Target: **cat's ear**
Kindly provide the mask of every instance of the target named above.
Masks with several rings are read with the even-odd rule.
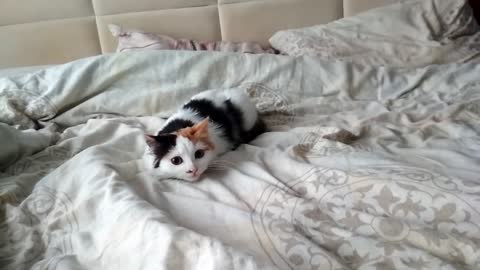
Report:
[[[215,148],[213,144],[211,142],[209,138],[208,128],[209,118],[209,116],[202,121],[198,123],[192,127],[193,133],[194,131],[193,136],[196,140],[201,141],[207,145],[209,149],[213,150]]]
[[[152,147],[157,143],[156,136],[145,134],[144,137],[146,142],[149,147]]]
[[[208,134],[208,129],[209,117],[206,117],[206,118],[193,126],[192,128],[195,132],[195,134]]]
[[[148,146],[152,148],[157,146],[161,146],[165,145],[166,146],[175,145],[176,137],[176,135],[172,134],[168,134],[164,135],[160,135],[156,136],[150,135],[145,135],[145,140]]]

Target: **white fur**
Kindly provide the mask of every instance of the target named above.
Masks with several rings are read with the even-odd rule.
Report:
[[[195,114],[196,113],[188,109],[183,109],[182,107],[182,109],[176,112],[172,115],[169,118],[165,123],[164,126],[168,124],[170,122],[175,119],[181,118],[182,119],[189,120],[195,123],[199,122],[199,121],[203,120],[203,119]]]
[[[163,178],[176,178],[191,181],[197,181],[199,178],[208,167],[211,161],[217,156],[214,151],[208,150],[206,145],[201,142],[194,144],[191,141],[184,137],[179,136],[177,139],[175,148],[173,149],[160,161],[159,166],[155,171],[157,175]],[[182,157],[183,163],[179,165],[172,164],[171,159],[177,156]],[[195,158],[195,152],[200,149],[206,150],[205,154],[202,158],[198,159]],[[196,170],[197,172],[194,176],[189,170]]]

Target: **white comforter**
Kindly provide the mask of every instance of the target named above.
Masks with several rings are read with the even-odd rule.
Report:
[[[480,267],[480,66],[475,64],[443,65],[417,69],[397,69],[365,67],[339,62],[323,62],[315,58],[294,58],[279,56],[165,51],[116,54],[86,59],[25,75],[0,78],[0,122],[0,159],[5,169],[0,176],[0,199],[2,203],[0,234],[0,265],[2,269],[345,269],[472,269]],[[161,181],[152,178],[141,161],[145,146],[142,133],[156,131],[169,113],[195,93],[203,90],[244,86],[254,99],[272,131],[224,156],[196,183],[169,180]],[[348,145],[341,137],[321,138],[343,128],[360,135],[360,139]],[[45,126],[39,132],[30,128]]]

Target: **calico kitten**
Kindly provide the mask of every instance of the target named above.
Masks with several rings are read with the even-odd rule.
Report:
[[[208,167],[212,160],[218,156],[228,151],[233,150],[243,143],[247,143],[265,131],[265,125],[259,117],[256,108],[244,90],[240,89],[229,89],[227,90],[211,90],[203,92],[194,96],[167,120],[156,136],[146,135],[146,140],[150,154],[150,163],[155,169],[155,174],[163,178],[175,178],[190,181],[196,181]]]

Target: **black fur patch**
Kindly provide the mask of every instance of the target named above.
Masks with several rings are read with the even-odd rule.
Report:
[[[204,118],[209,117],[211,121],[216,123],[221,127],[226,138],[228,140],[235,145],[236,140],[234,134],[232,120],[225,111],[220,108],[215,106],[210,100],[202,99],[195,99],[191,100],[182,107],[185,109],[189,109],[197,113],[200,117]]]
[[[242,135],[245,131],[243,127],[244,127],[245,123],[244,122],[243,114],[240,109],[237,108],[230,100],[226,100],[224,103],[226,108],[226,113],[230,118],[232,122],[233,120],[232,127],[232,133],[234,134],[236,143],[235,142],[234,148],[235,148],[240,144],[245,142],[245,141]]]
[[[266,132],[266,127],[263,121],[259,117],[253,127],[249,130],[244,130],[244,117],[242,111],[238,108],[229,100],[224,101],[225,108],[221,108],[214,105],[212,101],[205,99],[196,99],[190,101],[182,107],[193,111],[203,118],[210,117],[210,120],[219,125],[223,131],[225,137],[233,146],[232,150],[236,148],[240,144],[249,142],[262,133]]]
[[[247,143],[251,141],[261,134],[266,132],[267,130],[265,123],[258,117],[256,122],[253,127],[249,130],[245,131],[242,135],[243,140],[244,138],[244,143]]]
[[[175,119],[171,121],[161,129],[158,133],[158,135],[165,134],[169,134],[175,132],[180,129],[193,126],[194,124],[193,122],[189,120],[179,119]]]
[[[155,157],[154,166],[154,168],[158,168],[159,166],[160,161],[170,150],[176,146],[176,142],[177,136],[173,134],[167,134],[163,135],[153,136],[155,140],[149,143],[150,148]]]
[[[247,143],[251,141],[261,134],[266,131],[266,126],[262,120],[258,117],[253,127],[249,130],[244,129],[245,124],[243,114],[239,108],[238,108],[233,104],[228,99],[225,103],[227,109],[227,113],[231,116],[236,123],[238,123],[238,131],[240,139],[239,144],[243,143]]]

